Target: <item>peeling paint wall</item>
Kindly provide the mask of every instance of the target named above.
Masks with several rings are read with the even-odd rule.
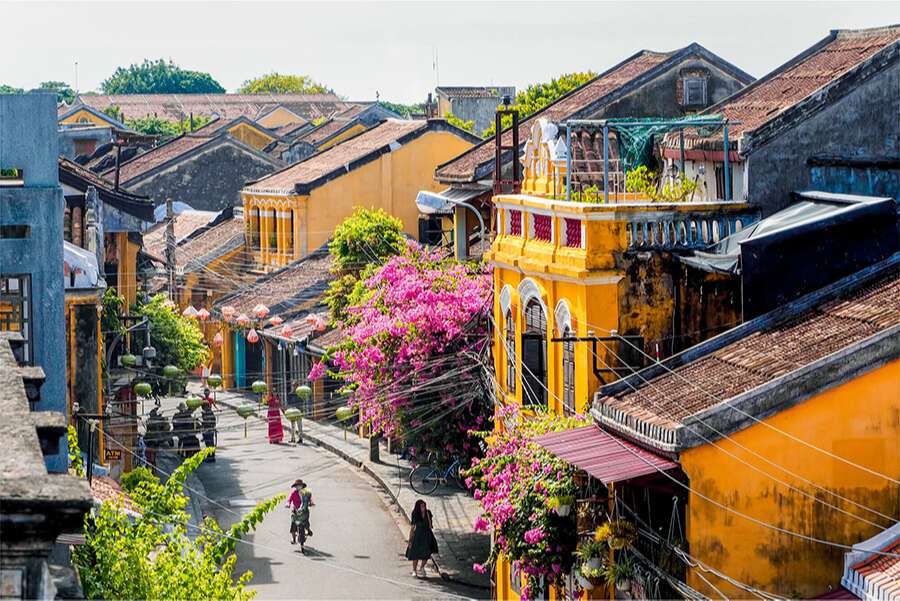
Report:
[[[818,451],[791,439],[778,431],[756,424],[718,443],[726,451],[799,489],[886,528],[900,519],[900,486],[828,456],[827,452],[895,479],[900,476],[900,359],[888,364],[825,391],[765,420],[767,424],[824,450]],[[689,552],[701,561],[738,580],[779,595],[809,597],[839,584],[843,566],[843,549],[808,541],[761,526],[692,494],[689,500],[687,525]],[[726,506],[780,528],[840,544],[852,545],[874,536],[876,527],[827,507],[750,468],[710,444],[684,451],[679,460],[693,490]],[[841,501],[825,491],[815,489],[801,478],[891,517],[886,519]],[[729,596],[744,597],[748,595],[714,576],[711,582]],[[689,574],[688,584],[708,594],[718,596],[694,573]],[[735,443],[762,455],[776,466],[764,462]]]

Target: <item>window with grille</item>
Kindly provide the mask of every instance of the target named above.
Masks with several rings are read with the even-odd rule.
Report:
[[[505,340],[506,350],[507,376],[506,380],[508,393],[514,393],[516,389],[515,348],[516,340],[515,325],[511,311],[507,311],[505,318],[506,326],[506,342]]]
[[[724,164],[720,163],[716,163],[714,166],[714,172],[716,191],[716,199],[720,200],[725,198],[725,183]]]
[[[31,316],[30,275],[0,275],[0,331],[10,331],[19,332],[25,340],[24,349],[24,355],[26,362],[31,363],[33,359],[31,328]]]
[[[565,246],[572,248],[582,248],[582,224],[580,220],[574,219],[564,218],[565,230]]]
[[[552,242],[552,217],[545,215],[533,215],[533,237],[538,240],[548,242]]]
[[[509,225],[508,234],[515,236],[522,236],[522,212],[517,210],[509,210]]]
[[[563,397],[563,403],[564,413],[568,415],[576,413],[575,398],[575,344],[574,340],[567,340],[562,343]],[[567,338],[573,335],[567,330],[565,334]]]
[[[523,404],[527,406],[546,408],[547,404],[547,376],[546,369],[547,319],[542,306],[537,300],[532,299],[525,308],[525,327],[522,337],[522,364]]]
[[[705,78],[695,77],[683,79],[683,103],[685,106],[700,107],[706,106],[707,102],[707,82]]]

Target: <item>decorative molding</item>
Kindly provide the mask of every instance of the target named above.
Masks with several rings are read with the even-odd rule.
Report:
[[[554,313],[557,331],[559,336],[565,336],[567,332],[574,332],[570,307],[566,299],[560,299],[556,306]]]
[[[511,307],[512,301],[512,287],[508,284],[506,284],[501,291],[499,298],[499,303],[501,311],[501,315],[505,316]]]
[[[602,276],[586,277],[582,278],[528,270],[523,269],[518,266],[500,261],[495,260],[491,260],[490,264],[494,266],[520,273],[524,275],[538,278],[548,281],[555,281],[580,284],[583,285],[594,285],[615,284],[624,278],[624,274]]]
[[[527,277],[520,282],[517,289],[519,293],[520,303],[524,309],[532,299],[537,300],[541,307],[545,316],[549,316],[549,312],[543,297],[546,296],[537,282],[529,277]]]

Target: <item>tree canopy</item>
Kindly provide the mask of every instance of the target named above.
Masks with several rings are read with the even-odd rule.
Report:
[[[445,118],[449,124],[459,128],[470,133],[477,135],[475,131],[475,120],[465,120],[456,116],[452,112],[448,112],[445,116]]]
[[[172,62],[159,59],[153,61],[145,59],[141,65],[133,64],[126,68],[122,67],[117,68],[110,78],[101,83],[101,90],[107,94],[142,94],[165,93],[224,93],[225,89],[208,73],[183,69]]]
[[[537,112],[571,91],[585,84],[597,75],[593,72],[576,72],[574,73],[564,74],[548,82],[529,85],[526,89],[518,92],[515,98],[515,104],[519,109],[520,120]],[[482,137],[488,137],[494,135],[495,127],[493,123],[483,132]],[[511,126],[511,117],[505,116],[502,123],[504,129]]]
[[[405,118],[409,118],[413,114],[419,114],[424,113],[425,108],[423,103],[409,104],[396,103],[382,100],[379,100],[379,104]]]
[[[272,93],[291,94],[306,94],[333,93],[333,90],[305,75],[290,75],[274,72],[252,79],[246,80],[238,90],[239,93],[246,94]]]
[[[57,93],[57,102],[60,103],[64,102],[70,105],[74,100],[75,96],[75,92],[67,83],[59,81],[45,81],[32,91],[52,91]]]
[[[22,93],[25,91],[21,88],[14,87],[6,84],[0,84],[0,94],[15,94]]]

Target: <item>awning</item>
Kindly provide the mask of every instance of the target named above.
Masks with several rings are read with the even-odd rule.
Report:
[[[548,434],[536,437],[533,441],[561,459],[584,471],[606,484],[624,481],[661,471],[665,471],[678,467],[677,463],[642,448],[592,425],[565,431]]]
[[[64,240],[64,263],[63,268],[65,279],[65,289],[84,289],[105,287],[105,283],[101,278],[96,255]]]
[[[420,211],[427,214],[452,214],[454,206],[460,202],[467,202],[479,196],[489,189],[485,187],[471,188],[456,188],[452,187],[440,192],[420,191],[417,196],[416,201]]]

